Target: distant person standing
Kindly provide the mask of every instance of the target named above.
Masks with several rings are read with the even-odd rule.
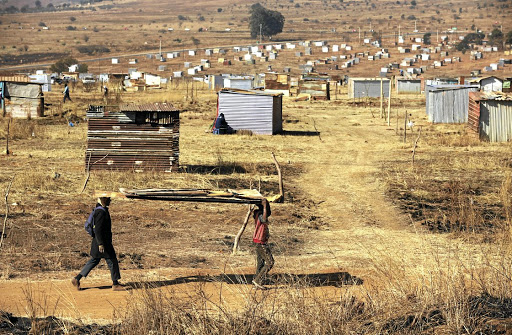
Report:
[[[70,101],[72,101],[70,97],[69,88],[66,82],[65,87],[63,92],[64,96],[63,99],[63,103],[65,103],[67,98]]]
[[[253,216],[255,223],[255,230],[253,236],[253,242],[255,243],[256,255],[256,272],[252,284],[259,289],[266,289],[264,282],[268,273],[272,268],[274,264],[274,260],[270,248],[267,243],[269,237],[268,218],[271,214],[270,206],[267,199],[263,198],[261,204],[257,204],[258,208],[254,211]]]
[[[104,85],[103,88],[103,96],[105,104],[109,103],[108,102],[108,91],[109,91],[106,85]]]
[[[92,214],[93,218],[93,238],[92,238],[90,254],[91,257],[77,276],[72,279],[72,284],[80,291],[80,280],[88,275],[91,270],[99,264],[102,258],[104,258],[110,270],[112,282],[113,282],[112,289],[115,291],[124,291],[124,286],[119,283],[120,275],[119,265],[112,242],[111,218],[108,209],[111,199],[108,197],[100,197],[96,206]]]

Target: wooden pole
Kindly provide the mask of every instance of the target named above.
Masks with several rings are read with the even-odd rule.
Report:
[[[9,118],[7,125],[6,143],[6,155],[8,155],[10,154],[9,147],[10,128],[11,120],[13,119]]]
[[[283,184],[282,175],[279,163],[277,161],[273,152],[271,154],[277,169],[279,181],[279,186],[280,198],[278,202],[283,203],[284,201],[284,188]]]
[[[392,86],[392,79],[390,79],[389,82],[389,90],[388,103],[387,120],[387,125],[390,126],[390,114],[391,104]]]
[[[240,229],[235,238],[233,247],[232,254],[236,254],[236,253],[238,249],[240,239],[247,225],[251,214],[254,207],[253,205],[249,205],[248,207],[248,211],[247,213],[244,221],[241,228]]]
[[[412,154],[412,165],[414,165],[415,159],[415,151],[417,147],[417,144],[420,138],[421,134],[422,127],[419,127],[419,130],[417,139],[415,141]]]
[[[406,143],[407,131],[407,110],[405,111],[404,124],[404,135],[403,142]]]
[[[380,78],[380,115],[382,119],[384,117],[383,106],[383,100],[384,96],[383,87],[383,78]]]
[[[5,211],[5,215],[3,225],[2,233],[0,239],[0,248],[2,247],[4,239],[6,227],[7,220],[9,212],[8,199],[8,197],[15,175],[11,178],[11,180],[8,186],[5,196],[5,206],[6,210]]]

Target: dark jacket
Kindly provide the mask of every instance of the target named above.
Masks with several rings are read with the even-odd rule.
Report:
[[[92,239],[90,255],[95,258],[116,258],[116,254],[112,242],[111,219],[107,208],[106,210],[97,209],[94,213],[94,231],[95,237]],[[105,252],[100,254],[98,246],[103,244]],[[96,207],[100,206],[100,204],[97,204]]]

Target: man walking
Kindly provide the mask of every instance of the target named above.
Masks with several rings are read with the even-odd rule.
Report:
[[[267,199],[263,198],[261,204],[257,204],[258,208],[254,211],[253,216],[255,223],[255,230],[253,236],[253,242],[255,243],[256,255],[256,273],[252,282],[255,287],[259,289],[266,289],[264,282],[268,273],[272,268],[274,264],[274,260],[270,248],[267,243],[269,237],[268,218],[271,214],[270,206]]]
[[[64,94],[63,103],[65,103],[67,98],[70,101],[72,101],[70,97],[69,90],[69,88],[66,82],[65,87],[63,93]]]
[[[112,242],[111,220],[108,208],[111,200],[109,197],[100,197],[93,213],[93,235],[90,253],[91,257],[77,276],[72,279],[72,284],[80,291],[80,280],[88,275],[91,270],[99,264],[102,258],[104,258],[110,270],[111,278],[113,283],[112,287],[114,291],[120,291],[124,290],[124,286],[119,283],[120,275],[119,265]]]

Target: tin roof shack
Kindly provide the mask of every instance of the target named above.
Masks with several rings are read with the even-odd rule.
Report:
[[[312,77],[304,76],[302,80],[299,80],[299,94],[309,94],[313,100],[330,100],[330,84],[328,80],[328,77],[324,78],[319,78],[321,77],[316,78]]]
[[[396,80],[396,92],[399,94],[421,94],[422,80],[421,78],[412,79],[414,78],[397,77]]]
[[[470,83],[479,85],[480,86],[480,90],[484,92],[491,92],[496,91],[501,92],[503,89],[503,80],[495,76],[487,76],[470,81]]]
[[[290,74],[287,73],[281,74],[270,72],[265,74],[265,80],[264,85],[266,92],[281,93],[286,96],[290,96],[290,87],[291,83],[290,78]]]
[[[5,116],[8,114],[13,118],[27,118],[44,117],[44,96],[42,90],[42,84],[36,83],[20,82],[4,81],[0,81],[0,89],[1,111],[2,109],[1,115]]]
[[[478,90],[478,86],[462,85],[439,85],[437,86],[427,85],[425,90],[426,98],[426,111],[429,121],[433,123],[464,123],[468,121],[468,112],[469,92],[473,92]]]
[[[372,98],[379,98],[381,94],[381,79],[383,84],[383,93],[386,98],[389,96],[389,90],[390,80],[385,78],[349,78],[348,85],[348,98],[363,98],[367,97]]]
[[[137,172],[148,170],[162,171],[166,172],[177,171],[179,162],[179,129],[180,125],[179,112],[171,104],[161,103],[139,105],[121,105],[118,112],[114,111],[108,111],[102,106],[90,106],[87,112],[88,123],[87,144],[85,159],[85,168],[97,170],[133,170]]]
[[[469,104],[468,127],[473,132],[478,135],[481,140],[493,142],[506,142],[512,140],[512,95],[481,92],[469,92]]]
[[[249,90],[224,89],[218,92],[218,104],[217,114],[223,113],[228,124],[235,130],[248,130],[257,135],[272,135],[282,131],[282,94],[271,94],[260,91]]]
[[[230,76],[224,77],[224,82],[223,87],[228,88],[238,89],[245,90],[249,90],[253,88],[255,86],[253,85],[254,77],[252,76],[236,76],[232,75]]]

